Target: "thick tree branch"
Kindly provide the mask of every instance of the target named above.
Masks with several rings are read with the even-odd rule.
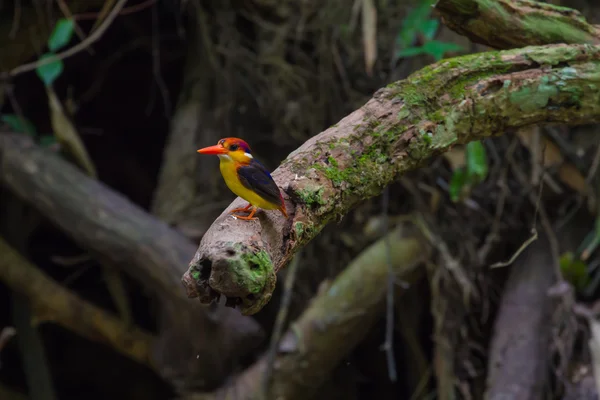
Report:
[[[27,136],[2,133],[0,137],[0,182],[34,207],[73,238],[75,242],[93,253],[103,262],[108,261],[144,284],[153,291],[159,302],[161,331],[158,339],[155,363],[166,378],[184,385],[192,383],[197,385],[201,378],[201,387],[214,387],[225,377],[234,360],[253,350],[261,336],[260,328],[254,320],[240,316],[236,311],[220,306],[210,309],[186,299],[181,288],[180,278],[190,254],[194,252],[194,245],[186,238],[103,184],[90,178],[74,166],[51,152],[37,147]]]
[[[45,321],[52,321],[93,341],[105,343],[126,356],[145,365],[152,366],[150,353],[153,336],[135,327],[127,327],[118,318],[78,297],[64,288],[27,261],[0,237],[0,279],[15,291],[28,297],[37,317]]]
[[[201,395],[192,399],[237,399],[282,399],[291,400],[309,399],[329,379],[332,372],[342,359],[364,338],[378,318],[383,315],[385,307],[386,284],[388,277],[388,262],[385,239],[381,239],[365,249],[330,285],[319,293],[304,312],[281,339],[267,393],[263,392],[263,375],[266,370],[268,355],[264,356],[251,367],[238,376],[234,384],[225,386],[211,395]],[[413,227],[405,224],[398,227],[388,234],[391,242],[391,258],[395,278],[410,281],[416,276],[415,269],[429,254],[428,247]]]
[[[179,263],[189,254],[191,243],[184,237],[101,183],[87,177],[78,169],[59,157],[34,145],[29,139],[22,135],[2,134],[0,138],[0,181],[19,196],[29,202],[45,216],[69,234],[79,244],[115,263],[124,267],[125,271],[150,287],[171,298],[181,298],[181,285],[177,278],[183,268]]]
[[[600,121],[600,46],[584,45],[552,45],[472,55],[446,60],[425,68],[406,79],[379,90],[369,102],[330,128],[309,140],[289,156],[272,175],[287,194],[286,203],[291,217],[287,220],[275,212],[258,212],[259,221],[250,222],[234,220],[227,211],[247,204],[238,197],[217,219],[204,236],[183,280],[189,296],[208,302],[222,294],[230,299],[229,304],[238,304],[244,314],[256,313],[269,300],[275,283],[275,272],[284,267],[297,250],[315,237],[326,224],[344,215],[361,201],[376,195],[399,175],[415,169],[432,157],[448,150],[454,145],[502,134],[512,129],[538,124],[564,123],[573,125]]]
[[[531,0],[439,0],[434,7],[446,26],[460,34],[465,36],[474,42],[483,44],[500,49],[518,48],[527,45],[541,45],[561,43],[578,44],[587,43],[600,44],[600,26],[587,23],[584,17],[576,10]]]

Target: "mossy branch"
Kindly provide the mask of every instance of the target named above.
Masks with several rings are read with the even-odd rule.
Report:
[[[279,343],[272,376],[266,393],[263,392],[263,375],[267,369],[268,355],[264,356],[237,377],[234,384],[229,384],[211,394],[192,396],[187,400],[200,400],[221,399],[226,400],[275,399],[298,400],[311,398],[330,377],[336,366],[367,334],[375,322],[383,315],[385,307],[386,283],[389,278],[388,259],[386,251],[386,238],[382,238],[367,248],[347,266],[328,287],[323,289],[313,300],[310,305],[283,336]],[[416,267],[429,256],[429,248],[416,228],[408,224],[402,224],[386,235],[391,244],[391,261],[395,279],[411,282],[417,275]]]
[[[586,19],[576,10],[531,0],[439,0],[435,5],[435,9],[445,25],[458,33],[467,37],[474,42],[483,44],[500,49],[518,48],[527,45],[540,45],[564,43],[571,44],[600,44],[600,26],[587,23]]]
[[[183,280],[189,297],[198,297],[206,304],[222,294],[228,297],[230,305],[239,305],[242,313],[251,314],[259,311],[270,298],[275,282],[275,272],[284,267],[295,253],[318,234],[326,224],[343,216],[361,201],[380,194],[383,188],[399,176],[422,165],[432,157],[449,150],[452,146],[504,133],[509,130],[531,125],[559,123],[572,125],[600,122],[600,46],[562,44],[477,54],[445,60],[427,67],[407,78],[379,90],[365,105],[322,133],[313,137],[289,155],[272,175],[286,194],[286,206],[291,217],[286,221],[279,213],[261,211],[257,214],[259,221],[250,222],[235,220],[227,214],[232,209],[247,204],[238,198],[219,216],[204,236]]]

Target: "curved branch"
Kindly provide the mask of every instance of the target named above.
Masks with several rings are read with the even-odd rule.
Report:
[[[278,399],[297,400],[309,398],[322,386],[342,359],[365,337],[377,319],[383,315],[385,306],[386,283],[389,278],[385,237],[363,250],[336,278],[329,287],[321,291],[313,300],[310,305],[283,336],[277,348],[278,353],[274,363],[275,367],[267,388],[267,393],[263,393],[263,379],[267,369],[268,355],[264,356],[237,377],[233,385],[226,385],[210,395],[191,396],[188,400],[229,399]],[[395,279],[410,281],[414,278],[417,266],[429,256],[429,248],[415,228],[403,223],[387,235],[391,242],[391,261]]]
[[[0,238],[0,280],[17,292],[27,296],[38,318],[55,322],[91,340],[108,344],[117,351],[134,360],[148,366],[152,366],[151,357],[151,344],[154,339],[151,335],[135,327],[126,327],[119,319],[105,311],[91,304],[65,289],[32,265]]]
[[[527,45],[541,45],[561,43],[577,44],[586,43],[600,44],[600,26],[589,24],[581,14],[576,10],[535,1],[527,0],[438,0],[434,8],[440,16],[444,24],[458,33],[467,37],[474,42],[501,49],[517,48]]]
[[[272,175],[286,193],[286,206],[291,217],[287,220],[273,212],[258,212],[259,221],[246,222],[232,219],[227,212],[246,203],[238,198],[219,216],[204,236],[183,280],[189,297],[200,297],[201,302],[210,302],[221,294],[226,296],[246,314],[256,313],[268,302],[275,284],[275,273],[285,265],[299,248],[314,238],[326,224],[344,215],[359,202],[379,194],[384,187],[400,175],[415,169],[432,157],[446,151],[454,145],[502,134],[509,130],[535,124],[564,123],[573,125],[600,121],[600,46],[582,45],[552,45],[472,55],[446,60],[425,68],[406,79],[379,90],[367,104],[343,119],[339,123],[307,141],[287,158]]]

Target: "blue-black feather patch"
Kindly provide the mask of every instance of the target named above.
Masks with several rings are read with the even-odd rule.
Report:
[[[282,202],[281,196],[279,188],[272,178],[268,170],[260,162],[253,158],[250,163],[247,165],[240,166],[237,170],[239,179],[244,186],[249,189],[254,191],[264,199],[274,204],[281,206]]]

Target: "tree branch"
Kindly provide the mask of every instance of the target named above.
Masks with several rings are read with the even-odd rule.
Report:
[[[296,251],[310,241],[330,222],[341,217],[361,201],[380,194],[383,188],[397,177],[422,165],[430,158],[446,151],[454,145],[502,134],[512,129],[538,124],[564,123],[573,125],[600,121],[600,46],[582,45],[552,45],[472,55],[441,61],[379,91],[365,105],[322,133],[312,138],[291,154],[273,173],[274,178],[286,193],[286,206],[290,215],[288,221],[275,212],[258,212],[259,221],[248,222],[232,219],[227,213],[234,208],[245,204],[239,197],[219,216],[204,236],[183,280],[189,297],[200,297],[201,302],[210,302],[221,294],[229,297],[229,304],[238,304],[243,314],[252,314],[260,310],[269,300],[276,281],[275,273],[287,264]]]
[[[283,336],[278,346],[278,353],[267,393],[263,393],[263,374],[267,371],[268,354],[262,358],[236,378],[235,383],[224,387],[208,396],[202,395],[190,399],[272,399],[300,400],[310,398],[329,379],[332,372],[339,363],[366,335],[377,320],[384,314],[386,293],[385,289],[388,278],[388,262],[385,239],[383,238],[367,248],[340,273],[329,287],[321,291],[313,300],[310,305]],[[396,278],[411,281],[419,263],[428,257],[429,249],[416,230],[408,224],[402,224],[386,235],[392,243],[391,252],[392,268]]]
[[[149,334],[135,327],[128,328],[118,318],[91,304],[65,289],[26,260],[0,237],[0,279],[15,291],[28,297],[37,317],[46,321],[53,321],[74,332],[90,340],[107,344],[122,354],[144,365],[152,366],[150,354],[150,350],[153,337]]]
[[[511,268],[511,272],[504,291],[494,329],[494,335],[490,345],[490,353],[488,364],[486,399],[491,400],[510,398],[515,399],[542,399],[546,381],[545,377],[548,366],[550,333],[552,329],[551,306],[553,299],[547,295],[548,291],[557,278],[550,267],[554,263],[547,238],[541,237],[528,248]]]
[[[584,17],[576,10],[545,3],[529,0],[438,0],[434,8],[442,19],[443,23],[451,29],[475,42],[501,49],[519,48],[525,45],[541,45],[561,43],[577,44],[586,43],[600,44],[600,26],[587,23]]]
[[[186,238],[103,184],[90,178],[74,166],[51,152],[37,147],[27,136],[2,133],[0,137],[0,182],[34,207],[52,222],[65,231],[76,243],[89,250],[102,262],[108,261],[141,282],[155,293],[158,301],[161,332],[156,343],[155,362],[165,378],[185,385],[202,383],[200,387],[215,387],[227,374],[235,360],[251,351],[261,337],[261,329],[256,321],[241,316],[234,310],[219,306],[210,309],[185,298],[181,286],[180,278],[190,254],[194,252],[194,245]]]

